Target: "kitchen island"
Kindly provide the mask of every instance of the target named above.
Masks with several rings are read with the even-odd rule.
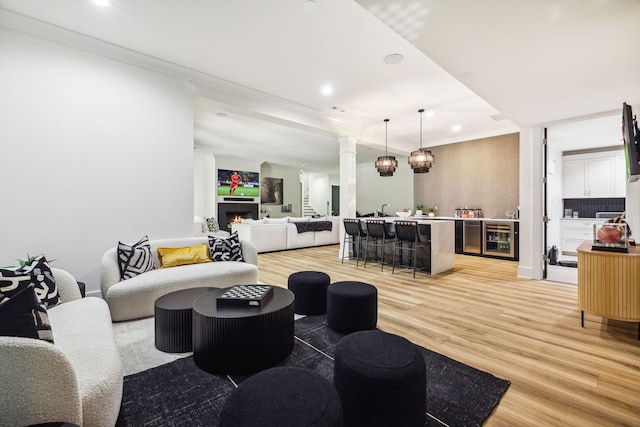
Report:
[[[384,219],[387,224],[392,228],[394,220],[408,220],[417,221],[419,225],[422,235],[430,236],[431,245],[423,252],[418,252],[419,261],[426,265],[430,274],[437,274],[454,268],[455,260],[455,241],[454,243],[455,230],[454,221],[435,220],[416,217],[403,218],[399,217],[383,217],[378,219]],[[393,253],[387,251],[385,256],[390,260]],[[359,218],[364,221],[375,218]]]

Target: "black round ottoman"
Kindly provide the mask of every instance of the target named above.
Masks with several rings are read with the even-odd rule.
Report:
[[[342,403],[345,427],[354,426],[424,426],[426,417],[426,371],[425,360],[416,346],[402,337],[376,330],[357,332],[346,336],[339,341],[336,347],[334,365],[334,383]]]
[[[326,273],[314,271],[302,271],[291,274],[288,279],[288,288],[295,294],[294,309],[297,314],[316,315],[326,313],[327,301],[327,289],[330,283],[330,278]]]
[[[367,283],[351,281],[334,282],[328,287],[327,294],[327,324],[333,330],[340,333],[348,334],[355,331],[375,329],[377,321],[377,289],[373,286]]]
[[[219,427],[281,427],[285,426],[294,427],[330,427],[343,425],[340,399],[334,387],[330,382],[311,370],[291,367],[278,367],[263,371],[242,382],[228,397],[221,412]]]

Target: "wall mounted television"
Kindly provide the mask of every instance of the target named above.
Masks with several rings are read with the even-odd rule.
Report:
[[[237,170],[218,169],[218,174],[217,195],[222,196],[258,197],[260,194],[259,185],[259,173]]]
[[[627,180],[629,183],[637,181],[640,177],[640,135],[636,118],[633,114],[632,107],[624,102],[623,104],[622,121],[622,130],[626,164],[626,170]]]

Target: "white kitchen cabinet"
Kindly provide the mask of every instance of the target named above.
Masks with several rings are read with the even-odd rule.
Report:
[[[586,163],[584,159],[567,159],[569,158],[563,160],[563,194],[564,198],[582,198],[586,197],[586,192],[585,173]]]
[[[621,185],[620,179],[625,180],[625,170],[624,155],[616,151],[563,156],[563,198],[592,198],[625,197],[626,189],[626,184]]]
[[[584,240],[593,240],[593,225],[595,224],[602,225],[606,220],[584,219],[563,219],[560,220],[561,228],[561,246],[560,250],[563,255],[577,255],[577,248]]]

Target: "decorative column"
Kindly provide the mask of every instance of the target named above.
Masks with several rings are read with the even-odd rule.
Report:
[[[350,217],[353,218],[356,214],[356,146],[357,138],[350,136],[342,136],[338,138],[340,145],[340,216],[342,218]],[[340,239],[340,251],[338,256],[341,257],[343,246],[344,226],[341,220],[340,223],[339,233]]]

